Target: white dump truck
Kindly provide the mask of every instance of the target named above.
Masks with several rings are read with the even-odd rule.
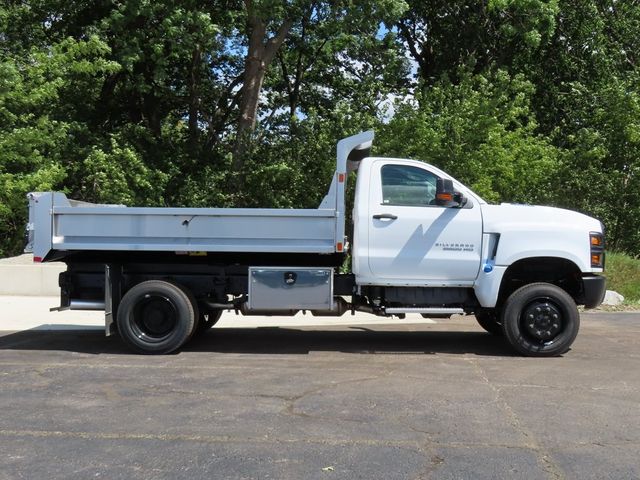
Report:
[[[301,310],[316,315],[337,315],[358,311],[401,319],[410,312],[429,317],[448,317],[454,314],[474,314],[480,325],[490,333],[503,336],[518,353],[530,356],[553,356],[568,352],[579,330],[578,304],[592,309],[601,303],[605,292],[603,227],[600,221],[582,214],[555,208],[512,204],[488,205],[480,196],[434,166],[415,160],[369,157],[374,132],[364,132],[337,142],[337,166],[327,194],[318,209],[146,208],[91,204],[68,199],[61,192],[29,193],[28,251],[33,253],[35,262],[66,262],[68,270],[60,275],[61,309],[105,310],[106,335],[117,333],[136,352],[162,354],[181,348],[192,336],[214,325],[224,310],[234,310],[245,315],[294,315]],[[345,237],[345,186],[349,173],[358,172],[353,211],[353,238]],[[351,273],[339,273],[350,252]]]

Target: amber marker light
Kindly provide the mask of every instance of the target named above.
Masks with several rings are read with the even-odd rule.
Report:
[[[603,248],[603,240],[602,236],[593,234],[591,234],[590,239],[592,248],[593,247],[598,247]]]
[[[590,232],[590,248],[591,268],[604,268],[604,249],[605,243],[603,234],[598,232]]]
[[[592,267],[602,267],[602,254],[592,254],[591,257],[591,263]]]

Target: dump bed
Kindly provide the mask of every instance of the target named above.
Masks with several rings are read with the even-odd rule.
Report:
[[[329,191],[318,209],[245,209],[223,208],[165,208],[127,207],[119,205],[98,205],[70,200],[60,192],[35,192],[29,194],[28,251],[33,252],[35,262],[61,257],[55,252],[92,251],[218,252],[297,253],[328,254],[344,251],[344,192],[347,170],[347,161],[352,151],[369,151],[374,132],[365,132],[338,142],[337,167]]]
[[[130,208],[122,206],[103,206],[70,202],[63,193],[31,193],[30,200],[35,213],[35,246],[67,251],[90,250],[135,251],[274,252],[309,253],[332,253],[336,250],[336,209],[307,209],[301,210],[258,209],[180,208]],[[34,254],[46,255],[42,248],[36,248]]]

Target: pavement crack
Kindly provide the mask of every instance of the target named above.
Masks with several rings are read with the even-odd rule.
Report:
[[[307,390],[296,396],[291,396],[287,398],[288,403],[282,411],[290,415],[305,418],[314,418],[321,419],[326,417],[319,415],[313,415],[296,409],[296,404],[306,397],[316,394],[326,390],[334,390],[339,387],[346,384],[351,384],[381,379],[393,374],[394,370],[388,370],[383,373],[378,375],[338,381],[334,381],[327,385],[324,385]],[[359,420],[341,418],[340,421],[346,421],[358,423],[367,423]],[[335,420],[335,416],[330,418]]]
[[[525,447],[534,452],[540,465],[547,474],[550,479],[557,480],[561,480],[565,478],[565,474],[553,460],[551,455],[547,450],[537,439],[533,432],[526,428],[515,411],[503,396],[501,387],[494,384],[489,378],[486,372],[475,358],[466,358],[467,362],[473,367],[482,380],[495,394],[494,403],[500,407],[505,413],[512,427],[526,439]]]

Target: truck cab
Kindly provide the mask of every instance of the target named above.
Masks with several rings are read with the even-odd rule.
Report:
[[[474,313],[483,328],[498,335],[506,335],[520,353],[531,354],[534,349],[541,355],[564,348],[559,334],[572,322],[577,330],[576,303],[592,309],[601,303],[605,292],[603,225],[597,220],[576,212],[557,208],[512,204],[490,205],[474,192],[438,168],[423,162],[405,159],[370,157],[359,164],[353,213],[354,226],[353,269],[356,283],[388,313],[399,314],[413,312],[429,314],[431,309],[421,305],[441,305],[445,315],[448,307],[460,306],[465,313]],[[514,313],[512,297],[519,290],[518,314]],[[515,316],[519,320],[508,323],[504,317]]]
[[[570,269],[583,282],[604,285],[604,277],[599,276],[603,271],[604,263],[602,224],[597,220],[576,212],[556,208],[513,204],[490,205],[475,193],[434,166],[418,161],[387,158],[368,158],[359,168],[353,216],[354,230],[353,271],[359,285],[418,286],[425,287],[472,287],[481,307],[492,308],[496,306],[498,290],[483,288],[490,284],[500,283],[509,266],[520,265],[520,269],[528,268],[531,276],[536,269]],[[590,298],[581,299],[589,307],[599,303],[602,288],[586,287]],[[438,200],[438,182],[451,181],[451,191],[444,193],[445,201]]]

